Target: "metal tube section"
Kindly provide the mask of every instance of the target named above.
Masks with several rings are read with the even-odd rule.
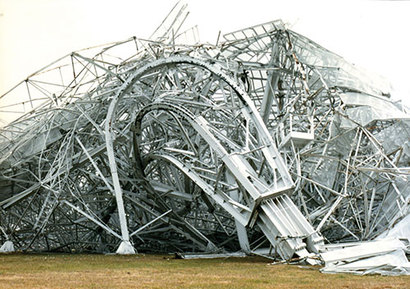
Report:
[[[120,224],[122,241],[117,251],[118,254],[135,254],[135,250],[130,241],[128,229],[127,225],[127,221],[124,206],[123,197],[123,193],[121,187],[117,170],[117,166],[113,150],[113,140],[110,122],[106,122],[105,129],[105,136],[107,149],[107,153],[109,162],[114,189],[117,205],[119,220]],[[113,111],[109,109],[107,116],[111,115]]]
[[[131,237],[137,234],[152,224],[161,219],[167,215],[171,212],[173,211],[171,209],[157,217],[149,222],[143,226],[137,229],[137,230],[130,234],[130,238]]]
[[[108,232],[114,236],[122,240],[122,236],[121,236],[108,227],[104,224],[99,221],[90,215],[79,208],[73,205],[65,200],[64,199],[61,203],[65,204],[81,214]]]

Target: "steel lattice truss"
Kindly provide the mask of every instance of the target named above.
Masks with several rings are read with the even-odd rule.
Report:
[[[3,116],[14,115],[0,131],[0,244],[10,239],[17,249],[41,251],[73,251],[112,252],[131,253],[135,250],[153,252],[175,251],[232,252],[241,249],[247,252],[269,246],[284,259],[320,251],[324,243],[371,240],[408,214],[409,193],[410,123],[404,108],[389,100],[387,86],[377,79],[370,78],[338,56],[287,28],[279,20],[224,35],[217,45],[188,43],[195,30],[179,31],[186,13],[184,6],[174,9],[149,40],[133,38],[106,46],[74,52],[30,76],[2,97],[1,110]]]

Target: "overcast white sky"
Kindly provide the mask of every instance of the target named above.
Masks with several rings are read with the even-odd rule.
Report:
[[[202,42],[215,43],[219,29],[224,33],[280,18],[291,25],[292,30],[300,33],[354,63],[388,78],[395,89],[392,96],[403,99],[410,106],[410,40],[409,36],[410,20],[410,1],[316,1],[238,0],[234,1],[210,0],[187,0],[190,12],[189,24],[198,25]],[[0,0],[0,95],[33,72],[43,67],[54,60],[72,51],[87,47],[128,38],[132,36],[146,38],[154,31],[176,2],[172,0],[148,0],[142,1],[120,0],[109,1],[101,0]]]

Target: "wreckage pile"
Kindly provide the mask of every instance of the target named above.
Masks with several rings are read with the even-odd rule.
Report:
[[[409,239],[410,117],[405,107],[389,99],[389,86],[384,81],[368,76],[342,58],[301,35],[286,28],[280,20],[226,34],[214,45],[198,43],[195,29],[180,31],[187,14],[186,6],[178,4],[149,40],[134,38],[104,46],[71,53],[32,75],[1,97],[1,114],[8,122],[0,131],[0,251],[118,252],[124,254],[143,252],[190,252],[223,253],[242,251],[288,260],[296,256],[312,264],[326,262],[324,271],[399,274],[409,274],[410,268],[405,254]]]

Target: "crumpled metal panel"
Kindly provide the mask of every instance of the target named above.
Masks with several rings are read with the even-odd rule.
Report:
[[[342,248],[331,250],[328,252],[320,254],[325,262],[325,267],[321,271],[325,273],[353,273],[362,275],[371,274],[394,275],[406,275],[410,274],[410,262],[408,261],[405,252],[407,247],[398,239],[382,239],[377,241],[365,242]]]

